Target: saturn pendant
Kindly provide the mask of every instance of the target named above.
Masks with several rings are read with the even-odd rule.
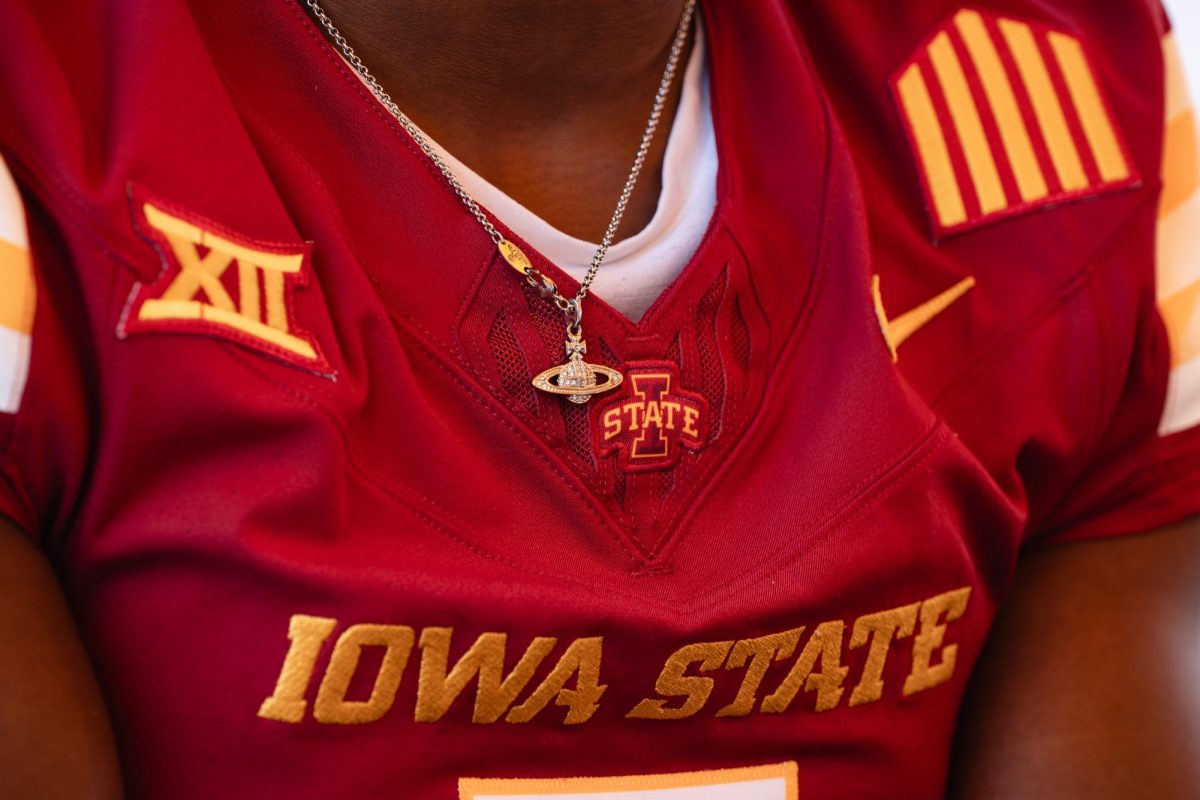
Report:
[[[622,384],[623,376],[616,370],[600,364],[590,364],[583,359],[588,347],[578,331],[571,331],[565,345],[568,358],[566,363],[546,370],[537,375],[532,382],[536,389],[553,394],[564,395],[572,402],[578,404],[587,403],[593,395],[604,393]]]

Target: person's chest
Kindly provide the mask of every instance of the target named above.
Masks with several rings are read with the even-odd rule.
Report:
[[[669,774],[796,762],[800,792],[872,797],[884,781],[912,797],[939,792],[958,702],[1016,558],[1027,515],[1021,488],[971,450],[933,406],[930,385],[966,380],[982,342],[1000,335],[975,287],[929,318],[893,364],[871,291],[873,274],[913,295],[913,305],[977,274],[967,260],[902,251],[866,231],[862,196],[884,186],[857,175],[793,32],[715,5],[708,18],[722,166],[717,214],[696,258],[637,326],[597,301],[587,300],[588,358],[623,371],[624,385],[581,406],[536,391],[531,378],[562,359],[563,317],[508,267],[459,201],[291,4],[281,3],[262,20],[242,8],[194,18],[219,70],[197,77],[222,102],[183,110],[177,138],[142,141],[146,157],[123,174],[131,193],[119,224],[138,234],[96,333],[113,336],[103,377],[102,436],[69,567],[134,771],[132,786],[145,794],[259,796],[290,786],[302,793],[453,797],[460,778],[559,778]],[[1012,455],[1027,432],[1008,430],[997,450]],[[538,260],[566,288],[574,283]]]

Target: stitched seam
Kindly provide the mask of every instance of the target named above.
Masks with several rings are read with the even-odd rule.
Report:
[[[330,216],[346,248],[383,298],[388,301],[385,305],[388,316],[407,337],[421,348],[427,357],[464,389],[464,394],[528,443],[542,462],[563,479],[564,484],[578,497],[595,510],[599,500],[580,490],[574,483],[578,479],[574,473],[548,456],[541,448],[547,446],[522,428],[499,416],[494,408],[467,385],[421,337],[413,333],[412,327],[445,350],[453,352],[453,346],[439,337],[402,309],[369,269],[348,233],[343,218],[326,185],[286,142],[280,142],[295,155],[295,159],[325,197],[333,211]],[[625,542],[606,518],[602,510],[594,515],[601,526],[620,547],[636,563],[645,557],[640,548]],[[247,112],[253,115],[274,139],[281,141],[275,129],[251,109]],[[508,407],[492,398],[494,402],[506,411]]]
[[[344,448],[348,461],[358,465],[359,459],[355,449],[351,447],[347,428],[324,405],[284,384],[277,381],[239,357],[235,359],[259,378],[326,416],[342,434]],[[464,388],[468,388],[449,369],[436,354],[431,351],[417,337],[412,337],[425,356]],[[617,533],[597,514],[596,516],[600,525],[618,545],[635,566],[640,566],[637,559],[626,552],[628,548],[622,541]],[[492,416],[514,432],[529,440],[520,430],[504,419],[489,405],[481,402],[480,405]],[[581,500],[588,502],[589,496],[574,486],[568,484],[568,488]],[[537,456],[546,464],[557,471],[557,467],[541,452],[536,452]],[[451,512],[433,501],[428,501],[452,516]],[[226,351],[234,354],[227,346]]]
[[[404,500],[398,488],[373,477],[372,473],[355,455],[349,444],[349,429],[338,417],[312,398],[284,384],[274,380],[242,352],[223,343],[223,349],[241,365],[262,380],[274,386],[304,406],[316,411],[326,418],[339,433],[348,465],[364,477],[379,491],[390,497],[395,498],[428,521],[434,519],[430,511],[411,501]],[[396,481],[397,485],[419,498],[434,509],[437,513],[469,530],[470,526],[448,508],[403,481]],[[487,553],[478,545],[471,545],[472,549],[490,558],[515,566],[501,557]],[[465,536],[455,536],[455,541],[470,542]]]
[[[633,592],[619,585],[582,582],[567,575],[548,572],[493,552],[469,538],[466,524],[462,532],[450,526],[454,520],[461,521],[453,512],[403,483],[397,486],[382,482],[355,457],[348,445],[346,428],[319,403],[283,384],[279,384],[259,369],[258,362],[231,344],[221,343],[222,347],[234,360],[261,380],[276,386],[294,399],[326,416],[342,437],[348,464],[354,475],[383,497],[404,507],[450,541],[477,555],[521,573],[533,575],[587,590],[602,599],[615,595],[650,603],[679,615],[710,607],[748,578],[758,579],[776,574],[791,565],[798,555],[780,563],[778,569],[761,575],[755,571],[762,563],[777,560],[778,554],[773,552],[730,578],[724,585],[728,591],[709,596],[711,602],[698,604],[693,599],[673,600],[652,594]],[[890,487],[905,477],[926,461],[949,436],[949,430],[936,424],[900,459],[886,465],[860,484],[859,489],[875,482],[877,492],[861,491],[853,499],[861,502],[853,513],[839,519],[845,512],[844,506],[814,527],[821,532],[808,541],[816,544],[845,527],[867,509]],[[401,488],[411,492],[434,507],[433,511],[422,507],[401,493]],[[924,449],[926,453],[919,459],[915,458]],[[892,479],[881,483],[891,472]]]
[[[829,248],[833,225],[829,206],[834,184],[834,172],[831,159],[827,159],[825,171],[825,186],[820,200],[814,202],[814,211],[822,216],[820,242],[812,260],[810,283],[800,309],[783,339],[779,357],[766,367],[759,392],[753,403],[747,403],[738,416],[737,426],[745,424],[739,437],[726,437],[733,444],[725,459],[713,458],[694,480],[695,492],[690,496],[692,502],[683,504],[676,519],[666,526],[667,534],[659,538],[662,550],[653,557],[656,562],[668,563],[671,556],[685,538],[686,523],[695,517],[717,488],[720,478],[750,451],[750,445],[763,435],[763,430],[752,426],[762,413],[765,400],[772,394],[774,377],[778,374],[781,364],[792,357],[822,295],[830,257]],[[729,235],[742,259],[747,275],[751,273],[744,249],[730,227]],[[826,152],[832,152],[833,130],[827,119]],[[822,106],[828,118],[828,107],[822,102]]]
[[[13,416],[1,446],[0,456],[15,468],[11,472],[24,499],[29,501],[29,511],[37,529],[24,532],[50,553],[51,546],[59,553],[64,548],[74,528],[73,522],[78,516],[87,498],[86,490],[98,452],[101,414],[97,408],[84,404],[88,417],[87,447],[81,467],[79,488],[74,506],[58,516],[61,523],[56,531],[49,528],[51,520],[41,518],[38,499],[14,460],[6,456],[19,429],[24,430],[29,424],[24,405]],[[100,365],[103,361],[102,353],[111,353],[111,339],[98,339],[90,337],[81,349],[78,342],[72,342],[72,361],[78,356],[80,384],[96,386],[101,382]],[[52,218],[59,226],[72,228],[83,235],[80,247],[91,247],[101,259],[113,258],[116,254],[103,246],[103,241],[96,239],[80,220],[69,214]],[[116,283],[114,276],[103,312],[107,317]],[[84,326],[85,331],[90,334],[90,317]],[[103,399],[97,391],[95,399],[97,404]],[[81,297],[80,302],[86,312],[86,304]],[[46,204],[46,211],[51,210],[50,204]],[[63,249],[70,249],[65,241]],[[44,204],[45,197],[39,194]]]
[[[777,574],[791,567],[803,553],[796,553],[782,562],[778,561],[778,552],[770,554],[752,567],[742,570],[720,586],[721,591],[703,595],[700,603],[694,599],[674,600],[650,594],[632,592],[620,585],[583,582],[569,576],[547,572],[493,553],[451,527],[448,521],[439,519],[398,493],[395,489],[382,484],[356,462],[351,462],[352,472],[372,490],[407,509],[437,532],[472,553],[523,574],[529,574],[586,590],[598,598],[609,599],[616,596],[649,603],[682,619],[690,619],[695,613],[710,608],[741,587],[748,579],[761,580]],[[872,492],[862,494],[856,499],[862,502],[851,512],[845,515],[845,508],[817,526],[818,532],[809,542],[819,544],[849,525],[933,456],[950,437],[950,431],[943,426],[936,426],[901,459],[882,472],[887,481],[879,481]],[[768,561],[778,562],[777,567],[765,573],[756,572],[756,566]],[[796,548],[805,543],[797,542]]]

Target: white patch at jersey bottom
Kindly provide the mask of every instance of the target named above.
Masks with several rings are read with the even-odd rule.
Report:
[[[797,769],[795,761],[766,766],[657,775],[553,779],[461,779],[459,783],[459,800],[797,800],[796,777]]]

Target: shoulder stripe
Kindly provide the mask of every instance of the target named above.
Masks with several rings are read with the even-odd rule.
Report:
[[[897,88],[902,103],[907,113],[919,157],[929,178],[929,190],[938,219],[947,227],[959,225],[967,220],[967,215],[943,131],[938,120],[935,108],[920,68],[912,64],[897,81]]]
[[[1078,39],[1056,32],[1049,32],[1048,40],[1064,77],[1073,104],[1081,120],[1085,137],[1097,163],[1101,178],[1106,182],[1119,182],[1129,177],[1130,169],[1080,43]]]
[[[15,182],[4,161],[0,157],[0,412],[14,413],[19,409],[29,370],[31,351],[31,340],[36,302],[36,285],[29,248],[24,208]]]
[[[968,168],[983,214],[990,214],[1005,208],[1007,203],[993,154],[977,107],[971,93],[966,75],[947,33],[943,31],[937,34],[928,48],[929,57],[946,99],[954,126],[962,142]]]
[[[992,107],[1004,148],[1012,166],[1022,200],[1029,203],[1049,195],[1049,188],[1040,168],[1031,138],[1020,109],[1013,86],[1003,65],[1000,54],[980,14],[971,10],[964,10],[956,16],[955,21],[970,55],[976,66],[988,101]]]
[[[1040,129],[1045,139],[1061,186],[1068,192],[1084,189],[1088,183],[1081,159],[1070,131],[1062,105],[1053,84],[1047,65],[1040,52],[1033,32],[1028,24],[1009,19],[1000,19],[998,26],[1011,52],[1024,86],[1028,93]]]
[[[1159,214],[1156,279],[1159,309],[1170,338],[1172,367],[1160,433],[1165,436],[1200,424],[1200,139],[1197,135],[1195,113],[1187,94],[1184,71],[1174,34],[1168,34],[1163,41],[1166,76],[1166,113],[1162,170],[1163,189]]]

